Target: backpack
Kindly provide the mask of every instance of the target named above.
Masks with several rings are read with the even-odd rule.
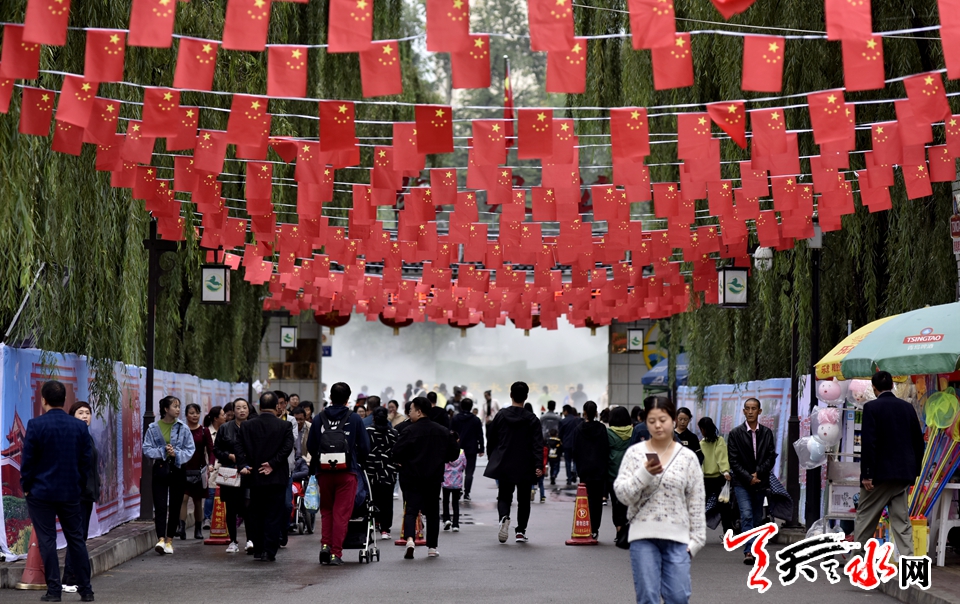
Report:
[[[324,411],[320,413],[321,429],[318,457],[318,471],[323,472],[339,472],[348,470],[348,461],[350,450],[348,435],[343,431],[349,417],[349,413],[342,420],[331,422]]]

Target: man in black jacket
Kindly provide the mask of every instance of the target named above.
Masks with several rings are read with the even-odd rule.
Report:
[[[872,537],[884,508],[888,510],[891,531],[901,556],[912,556],[914,551],[911,523],[908,514],[908,489],[920,474],[924,450],[923,434],[916,411],[908,402],[898,398],[892,393],[893,383],[892,377],[888,372],[878,371],[871,379],[877,398],[863,405],[861,444],[861,487],[855,523],[855,540],[863,547],[868,539]]]
[[[404,533],[407,537],[405,559],[413,559],[415,546],[416,522],[421,511],[426,518],[426,538],[429,557],[439,557],[438,543],[440,516],[439,501],[445,466],[447,462],[456,460],[459,455],[459,448],[452,432],[434,422],[428,417],[431,407],[429,401],[423,397],[413,399],[409,415],[411,423],[399,436],[393,450],[394,462],[400,467],[400,484],[405,498]]]
[[[487,448],[489,459],[484,476],[498,480],[498,515],[500,519],[498,538],[501,543],[505,543],[508,537],[513,491],[518,491],[518,512],[516,532],[516,542],[527,543],[526,530],[530,512],[530,492],[533,484],[543,473],[543,442],[540,421],[533,413],[522,408],[530,389],[525,382],[515,382],[511,387],[510,393],[512,404],[499,412],[487,429]]]
[[[577,428],[582,421],[575,408],[569,405],[564,405],[563,410],[563,419],[560,420],[558,427],[558,433],[562,442],[566,473],[566,484],[569,486],[577,483],[577,473],[576,466],[574,462],[574,434]]]
[[[430,406],[428,415],[429,419],[445,428],[450,429],[450,418],[445,408],[437,406],[438,398],[436,392],[429,392],[426,396]]]
[[[256,420],[243,422],[240,431],[240,446],[241,454],[238,464],[242,474],[251,476],[251,514],[246,518],[249,537],[253,544],[254,559],[261,561],[274,561],[286,523],[285,495],[289,474],[288,458],[294,446],[294,437],[291,423],[278,418],[278,398],[273,392],[267,391],[260,396],[260,414]]]
[[[470,398],[460,400],[460,412],[452,419],[451,428],[459,436],[460,447],[463,451],[466,459],[464,493],[464,500],[469,501],[476,464],[477,457],[484,455],[484,443],[481,419],[472,413],[473,402]]]
[[[741,531],[746,532],[760,525],[763,518],[763,501],[769,486],[769,477],[777,457],[774,435],[770,429],[760,424],[761,404],[757,398],[748,398],[744,403],[743,411],[746,421],[732,430],[728,437],[728,458],[733,477],[733,488],[739,506],[741,518]],[[755,559],[750,552],[752,540],[745,545],[744,564],[752,565]]]

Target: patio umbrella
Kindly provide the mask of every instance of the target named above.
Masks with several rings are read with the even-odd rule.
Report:
[[[841,372],[841,363],[854,348],[876,329],[897,315],[885,317],[872,322],[860,328],[845,338],[816,364],[816,379],[844,378]]]
[[[894,316],[877,326],[847,353],[840,363],[841,374],[847,379],[869,377],[877,370],[883,370],[895,375],[908,375],[950,373],[957,370],[960,363],[960,302],[923,308]]]

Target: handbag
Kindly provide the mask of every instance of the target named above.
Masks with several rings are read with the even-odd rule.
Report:
[[[207,486],[207,471],[205,470],[186,470],[186,484],[192,486],[199,486],[206,490]]]
[[[307,510],[315,511],[319,509],[319,491],[316,476],[310,476],[304,496],[304,504]]]
[[[728,480],[724,485],[720,492],[718,496],[718,503],[729,503],[730,499],[730,483]]]
[[[220,467],[217,471],[215,483],[221,486],[240,487],[241,477],[239,472],[236,468]]]
[[[629,527],[636,515],[635,513],[634,516],[630,517],[622,528],[617,534],[615,540],[615,544],[617,548],[628,550],[630,549],[629,534]],[[661,473],[656,486],[653,490],[637,507],[639,514],[639,509],[649,501],[659,488],[660,484],[673,462],[678,457],[679,453],[673,455],[670,461]]]

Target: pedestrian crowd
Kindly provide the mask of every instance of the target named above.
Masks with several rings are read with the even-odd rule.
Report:
[[[316,514],[320,515],[320,564],[341,566],[345,547],[361,549],[361,558],[379,555],[376,540],[393,540],[395,499],[402,498],[401,537],[405,559],[413,559],[422,536],[429,558],[438,557],[440,532],[461,530],[461,501],[470,501],[478,456],[489,457],[483,475],[497,481],[498,542],[527,543],[532,501],[546,502],[545,479],[554,488],[563,467],[567,487],[585,486],[592,539],[599,539],[604,507],[610,506],[614,543],[630,552],[637,603],[681,603],[690,600],[690,561],[706,543],[706,529],[722,524],[724,532],[747,532],[774,517],[789,518],[790,503],[773,472],[777,457],[775,433],[761,423],[762,402],[748,397],[742,409],[745,420],[724,438],[710,416],[696,422],[701,438],[689,429],[694,414],[664,397],[649,397],[631,412],[620,405],[600,411],[594,401],[563,405],[558,415],[555,400],[542,401],[546,410],[539,418],[528,402],[529,385],[516,381],[509,389],[509,404],[501,406],[488,389],[477,406],[464,387],[455,387],[453,396],[425,391],[418,380],[402,404],[392,398],[384,407],[379,396],[363,396],[363,413],[349,406],[351,387],[341,382],[330,387],[329,402],[319,406],[280,391],[263,391],[256,406],[243,398],[212,408],[201,422],[201,408],[168,395],[158,402],[158,417],[144,433],[143,453],[150,461],[158,554],[173,555],[175,538],[186,539],[189,511],[193,511],[195,539],[210,527],[215,489],[224,505],[229,554],[244,551],[258,561],[275,562],[296,518],[312,534]],[[93,505],[99,497],[97,450],[87,428],[93,415],[89,403],[77,402],[64,414],[65,388],[52,380],[41,387],[43,415],[28,422],[20,478],[45,567],[47,592],[42,601],[59,601],[61,591],[78,591],[83,601],[94,601],[85,539]],[[919,473],[924,441],[913,407],[893,395],[890,375],[879,371],[872,380],[878,399],[865,405],[863,420],[863,482],[855,532],[861,543],[873,534],[882,511],[888,509],[893,534],[902,555],[912,554],[912,539],[906,511],[907,489]],[[68,543],[62,579],[56,553],[56,517]],[[744,564],[754,564],[749,542],[744,548]],[[240,547],[238,527],[245,525],[245,545]],[[451,415],[443,401],[456,407]]]

